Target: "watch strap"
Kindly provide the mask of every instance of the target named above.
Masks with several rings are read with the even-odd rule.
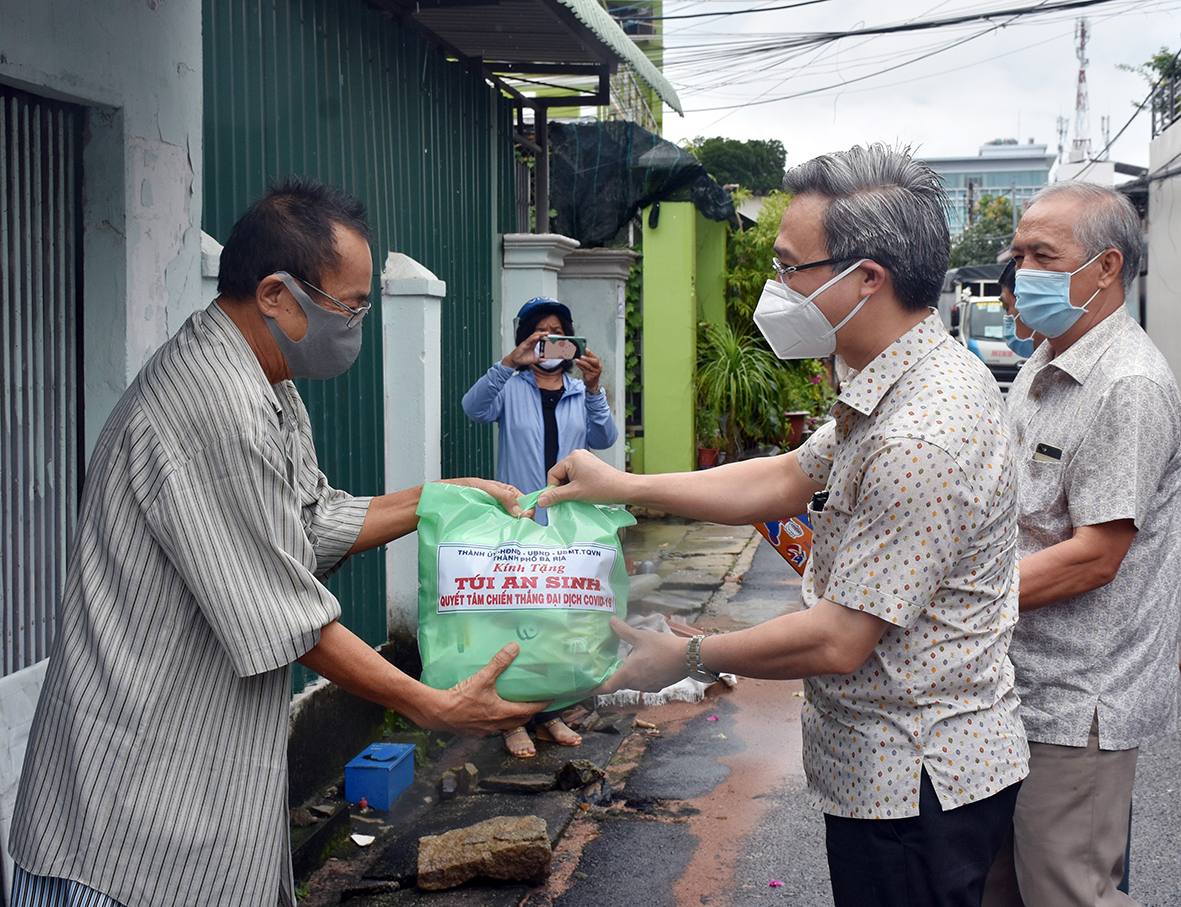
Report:
[[[688,676],[697,681],[708,684],[718,681],[718,675],[710,671],[703,666],[700,659],[700,646],[706,635],[696,635],[689,640],[686,657],[688,669]]]

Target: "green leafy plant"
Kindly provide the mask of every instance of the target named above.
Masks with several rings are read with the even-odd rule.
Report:
[[[698,356],[696,383],[698,410],[719,414],[722,440],[728,459],[736,458],[749,438],[779,437],[783,428],[777,404],[781,390],[778,360],[759,338],[740,332],[726,322],[720,325],[704,323],[699,327]]]
[[[721,417],[721,432],[728,460],[747,448],[762,446],[783,446],[786,436],[785,411],[807,411],[814,423],[826,414],[835,398],[825,366],[818,360],[777,360],[753,322],[753,314],[768,279],[772,276],[771,258],[783,213],[791,197],[779,191],[767,195],[755,226],[730,234],[727,245],[726,322],[721,328],[699,328],[697,392],[698,420]],[[699,424],[698,441],[703,433]]]
[[[818,417],[828,412],[835,401],[836,394],[832,387],[827,370],[820,360],[809,359],[781,363],[783,370],[780,401],[783,411],[804,411],[813,417]]]
[[[780,140],[740,140],[717,137],[706,138],[700,136],[682,143],[683,147],[699,159],[713,178],[721,185],[740,185],[756,193],[765,193],[778,190],[782,183],[785,170],[786,152]]]
[[[728,238],[726,288],[727,320],[737,328],[745,330],[754,329],[752,320],[754,311],[767,279],[773,276],[771,261],[774,254],[773,249],[783,215],[791,196],[776,190],[765,198],[756,224],[746,230],[731,232]]]
[[[635,417],[642,392],[642,384],[640,363],[641,341],[643,328],[642,307],[642,267],[639,259],[629,268],[629,275],[625,284],[625,364],[624,369],[626,378],[625,395],[625,423],[629,425],[636,423]],[[634,251],[640,251],[642,247],[637,245]]]
[[[1181,70],[1181,53],[1170,51],[1166,46],[1162,46],[1158,52],[1154,54],[1142,65],[1117,64],[1116,68],[1122,71],[1138,74],[1147,82],[1150,88],[1160,85],[1176,76]],[[1144,106],[1143,102],[1138,101],[1133,104],[1138,108]]]
[[[1015,225],[1014,213],[1011,200],[1005,197],[984,193],[974,207],[975,215],[973,225],[965,231],[952,248],[950,258],[950,268],[978,264],[994,264],[998,254],[1012,242]]]
[[[721,449],[724,444],[719,418],[716,412],[706,409],[699,409],[695,415],[697,443],[699,449]]]

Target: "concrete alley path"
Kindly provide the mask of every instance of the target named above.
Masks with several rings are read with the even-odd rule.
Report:
[[[608,811],[583,821],[597,823],[597,837],[586,845],[569,890],[552,901],[558,907],[598,907],[642,902],[647,905],[707,905],[719,907],[766,903],[820,907],[831,906],[822,817],[808,806],[800,756],[801,683],[742,679],[731,689],[717,683],[700,704],[675,703],[639,711],[638,718],[658,725],[660,736],[646,740],[638,763],[626,776],[616,796],[626,804],[626,811]],[[744,529],[735,530],[747,539],[733,571],[745,581],[724,583],[692,618],[695,625],[710,632],[742,629],[796,608],[800,579],[774,550]],[[660,569],[675,580],[677,572]]]
[[[564,882],[539,901],[561,907],[611,907],[641,903],[647,907],[742,907],[767,903],[789,907],[831,907],[823,817],[809,805],[800,758],[801,683],[743,679],[731,690],[717,683],[700,704],[677,703],[640,711],[638,718],[658,725],[660,736],[647,739],[616,796],[627,805],[583,817],[576,868],[567,861]],[[1130,893],[1144,907],[1181,907],[1181,736],[1172,736],[1141,751],[1135,791]],[[744,575],[744,583],[724,582],[697,612],[682,615],[706,631],[725,631],[754,625],[797,607],[800,578],[757,534],[745,544],[731,575]],[[666,558],[660,572],[675,576]]]

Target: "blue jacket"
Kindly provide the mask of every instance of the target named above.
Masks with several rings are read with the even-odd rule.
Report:
[[[540,393],[532,370],[517,371],[498,362],[468,390],[462,401],[465,412],[474,422],[499,422],[498,462],[495,480],[513,485],[526,494],[543,488],[545,484],[544,446],[544,426]],[[565,390],[556,407],[560,460],[576,449],[606,449],[616,442],[618,430],[609,408],[605,391],[588,395],[582,381],[565,374],[563,378]],[[546,523],[544,511],[539,511],[539,522]]]

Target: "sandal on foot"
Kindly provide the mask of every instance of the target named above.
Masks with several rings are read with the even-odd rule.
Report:
[[[502,732],[506,750],[512,755],[519,758],[533,758],[536,754],[536,750],[525,726]]]
[[[560,716],[540,724],[537,728],[537,738],[567,746],[577,746],[581,744],[583,738],[567,726]]]

